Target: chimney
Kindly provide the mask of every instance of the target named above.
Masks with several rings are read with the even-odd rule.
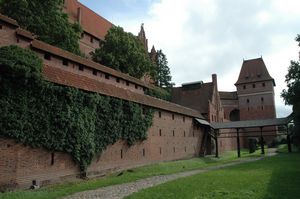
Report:
[[[217,75],[216,74],[212,74],[212,82],[213,84],[216,88],[218,91],[217,79]]]
[[[81,14],[81,9],[79,6],[77,9],[77,20],[80,25],[81,23],[81,18],[82,12]]]

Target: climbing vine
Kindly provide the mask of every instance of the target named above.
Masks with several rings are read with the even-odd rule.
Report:
[[[74,88],[55,84],[50,82],[44,81],[41,73],[42,67],[42,62],[32,51],[13,46],[9,46],[0,48],[0,135],[3,137],[13,138],[20,142],[27,144],[33,147],[42,147],[54,151],[60,151],[70,153],[75,161],[79,163],[81,171],[85,171],[87,167],[95,156],[105,150],[108,145],[112,144],[121,139],[126,140],[129,145],[147,138],[147,129],[152,125],[153,111],[150,107],[143,107],[138,104],[115,98],[100,95],[96,93],[90,93]]]

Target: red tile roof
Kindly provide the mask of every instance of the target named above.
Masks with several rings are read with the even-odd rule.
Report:
[[[81,15],[81,19],[80,23],[84,31],[102,40],[104,40],[105,36],[106,35],[108,30],[113,26],[113,24],[93,11],[82,4],[76,0],[65,0],[65,9],[68,14],[70,18],[73,22],[78,22],[78,8],[80,8]],[[97,3],[106,3],[104,2],[94,2]]]
[[[256,59],[244,60],[242,66],[237,82],[234,84],[236,85],[248,83],[263,81],[267,81],[269,80],[273,81],[274,86],[275,85],[275,81],[274,80],[270,75],[262,58],[258,58]]]
[[[0,20],[4,21],[4,22],[8,23],[17,27],[19,27],[18,22],[15,20],[4,15],[3,16],[0,12]]]
[[[65,70],[50,66],[46,65],[43,68],[43,73],[46,80],[56,83],[81,89],[87,91],[95,92],[101,94],[126,100],[138,103],[144,105],[156,108],[173,112],[185,115],[200,118],[204,118],[199,112],[179,105],[162,100],[145,95],[141,94],[135,93],[127,89],[120,88],[113,85],[104,83],[88,77],[79,75]]]
[[[16,30],[16,34],[24,37],[28,39],[32,40],[36,38],[35,35],[28,31],[21,28],[19,28]]]
[[[128,81],[147,88],[154,89],[154,86],[147,84],[142,81],[138,79],[110,68],[92,61],[81,57],[69,52],[43,42],[38,40],[33,40],[31,44],[32,48],[44,51],[50,53],[59,57],[65,58],[67,59],[86,66],[91,68],[96,69],[104,73],[110,74],[111,75]]]

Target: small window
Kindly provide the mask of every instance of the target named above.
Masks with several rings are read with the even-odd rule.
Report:
[[[127,80],[126,82],[126,86],[129,86],[129,82]]]
[[[93,43],[94,41],[93,37],[91,35],[90,40],[90,42]]]
[[[263,81],[262,86],[265,87],[265,83]]]
[[[175,130],[173,130],[173,138],[175,135]]]
[[[162,132],[160,128],[159,131],[159,136],[162,136]]]
[[[160,146],[159,152],[160,150],[160,156],[162,153],[162,148]]]
[[[135,84],[135,89],[138,89],[138,85]]]
[[[184,137],[186,137],[186,132],[184,130]]]
[[[79,65],[79,70],[82,71],[84,70],[84,66],[83,65]]]
[[[175,147],[173,147],[173,150],[175,154]]]
[[[118,78],[116,78],[116,82],[119,83],[120,83],[120,79]]]
[[[93,75],[97,76],[97,70],[95,69],[93,69]]]
[[[193,137],[195,137],[195,132],[193,130]]]
[[[121,148],[120,153],[121,159],[123,159],[123,150]]]
[[[105,74],[105,79],[109,79],[109,74]]]
[[[246,85],[244,85],[243,87],[244,91],[246,89]]]
[[[184,151],[186,152],[186,147],[185,145]]]
[[[44,55],[44,59],[49,60],[51,60],[51,55],[49,53],[45,53]]]
[[[251,100],[247,99],[247,103],[251,102],[249,101]]]
[[[261,98],[261,102],[264,102],[264,98],[262,96]]]
[[[185,116],[183,116],[183,122],[185,122]]]
[[[175,117],[173,113],[172,115],[172,119],[173,121]]]
[[[63,59],[62,63],[63,61],[63,65],[68,66],[68,60],[67,59]]]
[[[257,86],[254,84],[251,86],[254,88]]]
[[[54,165],[54,161],[55,155],[53,151],[51,154],[51,165]]]
[[[161,118],[161,111],[157,112],[159,113],[159,118]]]
[[[143,152],[142,150],[143,153],[144,158],[145,156],[145,148],[143,148]]]

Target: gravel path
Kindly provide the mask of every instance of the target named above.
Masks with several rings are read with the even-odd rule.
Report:
[[[132,194],[133,193],[143,189],[158,185],[167,182],[180,178],[190,176],[197,174],[206,172],[236,165],[256,161],[264,158],[260,157],[258,158],[254,158],[244,159],[237,162],[229,163],[221,165],[209,167],[207,168],[184,172],[167,175],[156,176],[147,178],[132,182],[100,188],[95,190],[86,191],[73,194],[64,198],[65,199],[121,199]],[[276,154],[271,152],[267,156]]]

